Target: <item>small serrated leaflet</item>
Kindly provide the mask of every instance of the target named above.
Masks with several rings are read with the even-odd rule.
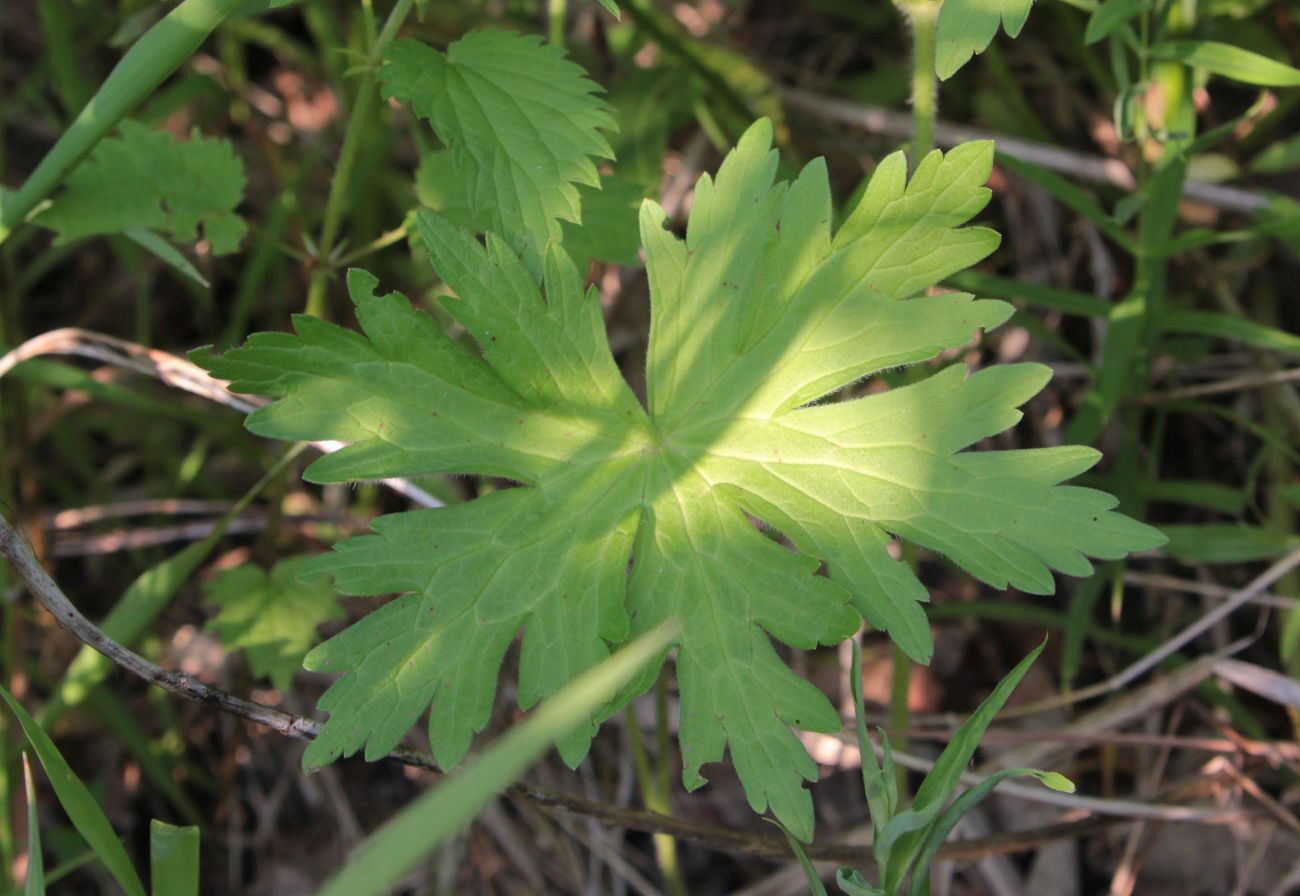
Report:
[[[581,221],[580,186],[600,187],[595,160],[613,156],[603,132],[616,127],[608,106],[595,95],[599,89],[580,67],[564,58],[563,49],[542,43],[540,37],[486,28],[450,44],[445,53],[414,40],[397,41],[389,50],[379,74],[384,96],[408,103],[417,114],[426,119],[447,146],[476,220],[507,239],[534,272],[539,271],[546,241],[561,239],[560,220]]]
[[[49,208],[37,215],[35,221],[56,231],[58,243],[86,237],[137,230],[160,232],[182,243],[198,240],[200,226],[213,254],[220,255],[236,250],[247,225],[234,211],[243,198],[245,179],[242,163],[227,140],[204,138],[195,133],[187,141],[177,141],[174,135],[125,120],[119,137],[101,140],[87,161],[75,168]]]

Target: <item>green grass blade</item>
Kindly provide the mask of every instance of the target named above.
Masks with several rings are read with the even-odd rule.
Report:
[[[136,243],[183,276],[192,280],[204,288],[210,288],[211,284],[178,249],[165,239],[152,231],[140,228],[133,228],[123,231],[124,236]]]
[[[1280,352],[1300,357],[1300,336],[1235,315],[1211,311],[1183,310],[1166,310],[1159,315],[1158,324],[1163,331],[1197,334],[1230,340],[1261,349]]]
[[[1195,564],[1228,564],[1245,563],[1277,557],[1300,546],[1300,536],[1266,528],[1235,524],[1212,523],[1208,524],[1174,524],[1162,528],[1170,538],[1164,553],[1180,560]]]
[[[199,856],[200,832],[198,827],[189,826],[183,827],[170,825],[154,818],[150,826],[151,883],[153,896],[199,896]]]
[[[1061,662],[1061,681],[1066,685],[1072,685],[1082,665],[1085,640],[1088,636],[1095,607],[1105,585],[1112,577],[1108,575],[1097,574],[1081,582],[1070,597],[1066,619],[1065,633]]]
[[[998,163],[1022,178],[1042,188],[1063,204],[1095,225],[1119,247],[1131,253],[1135,251],[1133,238],[1091,196],[1062,177],[1040,166],[1002,153],[997,153]]]
[[[1085,45],[1091,45],[1106,38],[1148,8],[1149,4],[1144,0],[1106,0],[1091,13],[1086,26],[1084,38]]]
[[[959,821],[1000,783],[1007,778],[1030,776],[1035,777],[1052,790],[1072,794],[1075,789],[1073,783],[1058,773],[1025,768],[1016,768],[999,771],[965,792],[938,818],[927,832],[925,844],[920,854],[909,890],[909,896],[927,896],[930,892],[930,867],[939,848]]]
[[[854,701],[855,728],[861,759],[861,770],[865,797],[874,830],[878,833],[892,817],[895,802],[890,799],[885,781],[896,784],[892,769],[882,770],[877,758],[866,727],[863,710],[861,659],[861,646],[854,639],[852,657],[851,688]],[[888,745],[888,740],[882,736],[882,742]]]
[[[889,877],[883,882],[886,892],[894,892],[925,841],[926,830],[950,798],[959,783],[961,775],[978,747],[981,737],[1030,667],[1045,647],[1046,640],[1001,680],[995,689],[957,731],[921,785],[911,808],[895,817],[898,827],[888,844],[881,847],[887,854],[879,857],[883,867],[888,859]]]
[[[398,814],[365,842],[350,861],[319,891],[316,896],[377,896],[384,893],[434,847],[471,820],[487,802],[518,778],[545,750],[612,697],[622,684],[644,665],[659,656],[677,635],[677,624],[669,622],[656,627],[574,681],[546,702],[526,721],[510,731],[479,759],[445,780]]]
[[[793,835],[778,823],[780,828],[796,857],[804,874],[806,881],[813,896],[827,896],[827,892],[819,874],[807,856],[800,843]]]
[[[128,896],[145,896],[145,891],[120,840],[92,795],[71,769],[47,734],[7,690],[0,688],[0,695],[17,718],[28,740],[41,763],[60,803],[74,826]]]
[[[860,873],[853,869],[841,866],[837,871],[836,880],[839,889],[848,896],[885,896],[884,891],[871,886]]]
[[[1177,40],[1163,43],[1151,48],[1151,54],[1154,58],[1181,62],[1190,67],[1199,68],[1241,83],[1266,87],[1300,87],[1300,69],[1259,54],[1221,42],[1202,40]]]
[[[1107,315],[1112,303],[1092,295],[1030,282],[995,276],[975,271],[966,271],[951,276],[944,280],[946,284],[979,296],[1006,299],[1065,313],[1087,317],[1103,317]]]
[[[1243,514],[1251,498],[1242,487],[1234,487],[1211,481],[1165,479],[1167,480],[1143,479],[1137,485],[1137,494],[1144,501],[1158,501],[1202,507],[1235,516]]]
[[[28,862],[23,896],[44,896],[46,889],[40,832],[39,818],[35,788],[28,755],[24,750],[22,757],[28,821]]]

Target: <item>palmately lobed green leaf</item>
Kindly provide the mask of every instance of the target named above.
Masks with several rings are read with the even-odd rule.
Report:
[[[520,483],[462,505],[382,517],[368,536],[343,542],[311,568],[332,573],[345,594],[403,594],[311,652],[308,667],[342,673],[320,703],[332,715],[304,760],[311,766],[362,750],[373,759],[391,749],[427,707],[433,751],[444,766],[458,762],[489,718],[501,657],[522,628],[520,702],[529,707],[608,654],[610,647],[671,617],[682,624],[676,650],[685,784],[702,784],[701,767],[730,753],[755,811],[771,810],[799,838],[812,836],[812,803],[803,785],[818,771],[791,729],[839,731],[840,716],[822,694],[782,663],[772,640],[804,649],[848,638],[864,618],[922,662],[932,653],[924,587],[894,549],[900,536],[943,554],[993,586],[1051,592],[1054,571],[1087,575],[1090,557],[1111,558],[1162,543],[1158,532],[1115,513],[1113,497],[1061,483],[1093,466],[1099,455],[1088,448],[969,452],[975,444],[1014,425],[1049,373],[1041,364],[1006,365],[969,374],[957,364],[906,387],[836,401],[827,397],[873,373],[934,358],[1008,318],[1010,306],[961,294],[928,294],[939,281],[993,251],[997,234],[967,224],[986,204],[992,145],[973,144],[926,156],[909,182],[901,154],[882,162],[858,206],[834,233],[825,166],[814,161],[790,184],[778,183],[770,124],[758,122],[712,176],[700,179],[684,241],[665,229],[663,211],[648,201],[640,217],[653,306],[646,409],[632,396],[609,351],[599,305],[563,250],[551,246],[541,258],[542,289],[523,260],[490,233],[485,244],[429,212],[417,216],[418,231],[436,269],[455,293],[440,302],[469,335],[457,342],[399,295],[377,296],[373,276],[353,271],[348,280],[363,333],[300,317],[296,334],[259,334],[238,350],[202,361],[236,388],[276,399],[250,417],[250,429],[277,438],[332,438],[351,444],[308,469],[318,482],[451,472],[492,475]],[[570,764],[582,759],[598,719],[560,745]],[[620,703],[649,686],[658,671],[650,668],[622,693]],[[778,530],[787,543],[756,527],[755,518]]]
[[[593,159],[612,157],[612,151],[601,131],[616,127],[609,108],[595,95],[599,88],[579,66],[565,59],[562,48],[542,43],[540,37],[486,28],[453,42],[444,53],[412,39],[394,43],[380,71],[384,96],[410,104],[417,114],[427,119],[449,149],[464,185],[473,215],[523,253],[530,268],[538,268],[548,239],[559,241],[562,235],[560,221],[581,221],[580,186],[600,187],[600,177]]]

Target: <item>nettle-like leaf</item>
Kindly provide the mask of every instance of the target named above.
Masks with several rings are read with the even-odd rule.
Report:
[[[317,643],[316,628],[323,622],[343,617],[333,589],[326,578],[319,576],[302,581],[310,557],[300,556],[278,562],[269,573],[249,563],[222,571],[206,586],[206,600],[221,609],[208,624],[228,649],[244,651],[254,675],[269,677],[279,690],[289,690],[294,674],[301,668],[303,657]]]
[[[638,263],[639,238],[638,217],[640,202],[648,196],[644,184],[616,175],[603,175],[598,189],[582,186],[579,190],[583,222],[560,221],[563,237],[562,244],[574,262],[581,266],[592,260],[616,264],[631,265]],[[415,187],[420,204],[452,222],[480,233],[493,230],[491,223],[473,212],[473,204],[464,181],[457,172],[449,150],[427,153],[417,168]]]
[[[1051,593],[1054,569],[1078,576],[1092,572],[1087,557],[1112,558],[1162,542],[1158,532],[1114,512],[1112,496],[1059,483],[1093,466],[1099,453],[1085,447],[970,453],[962,450],[1012,425],[1049,376],[1041,364],[1006,365],[969,375],[957,364],[913,385],[841,401],[818,401],[875,372],[932,358],[1008,318],[1011,306],[962,294],[925,295],[932,284],[988,255],[999,239],[990,230],[962,226],[987,203],[993,146],[984,142],[926,156],[909,183],[902,155],[886,158],[839,233],[831,233],[831,200],[824,162],[811,162],[792,184],[776,183],[770,124],[751,127],[716,175],[698,182],[685,241],[664,229],[664,211],[647,201],[640,216],[652,301],[647,408],[636,401],[609,353],[599,305],[561,249],[547,252],[543,293],[506,243],[489,234],[485,248],[466,232],[426,211],[418,228],[437,271],[457,294],[441,302],[479,346],[455,341],[399,294],[374,295],[375,278],[354,270],[348,280],[363,334],[301,316],[294,334],[262,334],[207,365],[237,389],[275,398],[247,422],[255,433],[286,439],[338,439],[351,445],[314,463],[305,475],[319,483],[438,473],[484,474],[520,483],[464,504],[381,517],[370,536],[345,541],[311,568],[332,573],[344,593],[403,595],[308,654],[309,668],[343,673],[320,702],[331,717],[303,760],[311,767],[364,748],[368,759],[385,755],[427,707],[432,748],[441,765],[456,764],[489,718],[501,657],[523,627],[519,703],[528,708],[607,655],[611,646],[672,616],[683,626],[676,653],[685,784],[701,785],[700,767],[730,753],[755,811],[769,809],[800,838],[812,835],[812,802],[803,784],[817,769],[790,728],[837,732],[841,719],[826,697],[782,663],[772,639],[800,649],[838,642],[868,619],[921,662],[932,655],[922,584],[889,550],[895,535],[940,552],[993,586]],[[559,746],[570,764],[583,757],[597,720]],[[784,533],[794,550],[755,527],[754,517]],[[622,698],[650,686],[652,668]]]
[[[599,88],[577,65],[565,59],[562,48],[542,43],[539,36],[489,29],[472,33],[448,46],[446,54],[412,39],[394,43],[380,72],[384,96],[406,103],[427,120],[450,150],[456,169],[467,190],[472,214],[522,252],[530,267],[539,271],[546,241],[561,239],[560,220],[581,221],[580,185],[599,187],[600,181],[594,159],[612,157],[612,150],[600,130],[615,127],[608,107],[595,95]]]
[[[235,251],[247,226],[234,210],[242,199],[245,185],[244,167],[227,140],[202,138],[196,131],[188,141],[179,141],[167,132],[153,130],[136,122],[124,121],[120,127],[121,137],[102,140],[86,161],[73,170],[53,204],[36,218],[37,222],[56,231],[58,244],[83,237],[139,230],[159,232],[183,243],[196,241],[200,224],[213,253],[219,255]]]
[[[938,16],[936,42],[936,70],[940,79],[947,79],[957,72],[973,55],[981,53],[988,47],[1001,25],[1009,37],[1016,38],[1024,26],[1032,7],[1033,0],[944,0]]]

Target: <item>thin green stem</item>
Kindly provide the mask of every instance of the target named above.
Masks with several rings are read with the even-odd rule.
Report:
[[[548,22],[548,39],[551,44],[562,48],[565,43],[567,0],[548,0],[547,18]]]
[[[895,643],[892,648],[892,666],[891,689],[888,719],[888,731],[891,748],[904,753],[908,747],[906,733],[910,723],[909,695],[912,666],[912,659]],[[900,766],[897,770],[899,794],[906,793],[906,770]]]
[[[633,764],[645,809],[667,816],[671,815],[668,769],[668,737],[666,676],[661,673],[656,685],[656,734],[658,757],[653,769],[632,705],[628,705],[625,710],[628,735],[632,751]],[[653,836],[657,862],[669,896],[685,896],[686,891],[678,860],[675,838],[671,834],[657,833]]]
[[[331,258],[339,233],[346,200],[365,129],[364,125],[372,116],[378,101],[376,86],[378,66],[384,53],[395,37],[414,4],[414,0],[397,0],[382,29],[372,45],[366,59],[362,81],[357,90],[352,110],[346,127],[343,144],[332,181],[316,251],[316,265],[309,285],[306,312],[317,317],[324,315],[326,288],[333,265]]]
[[[934,136],[937,113],[936,36],[938,14],[941,4],[938,0],[898,0],[898,5],[909,25],[913,47],[912,62],[911,95],[913,111],[913,137],[910,157],[913,170],[934,147]]]
[[[407,237],[409,232],[407,227],[405,224],[388,231],[366,245],[343,255],[338,259],[337,266],[345,267],[375,252],[401,241]]]
[[[671,816],[670,734],[668,712],[668,685],[666,673],[661,672],[656,684],[655,695],[656,717],[656,764],[657,792],[656,805],[647,807]],[[675,838],[667,834],[657,834],[654,839],[657,860],[662,871],[669,896],[686,896],[686,886],[681,871]]]

